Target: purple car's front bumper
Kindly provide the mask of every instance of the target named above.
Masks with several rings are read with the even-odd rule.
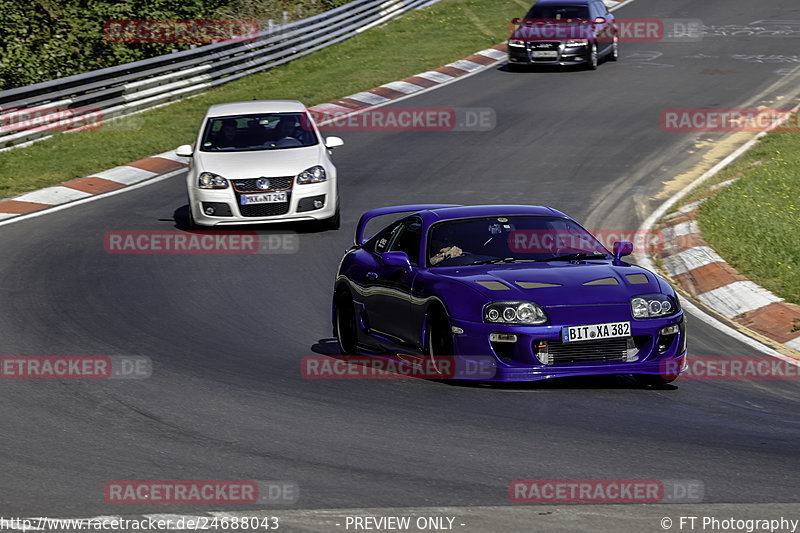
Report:
[[[643,374],[671,378],[683,371],[686,363],[686,335],[683,313],[670,318],[631,321],[631,337],[598,341],[563,343],[561,326],[519,326],[466,321],[451,318],[450,323],[454,330],[454,356],[460,361],[458,378],[488,381],[530,381],[561,377],[619,374]],[[494,342],[489,338],[493,334],[515,335],[516,342]],[[672,325],[679,325],[679,332],[672,335],[661,335],[662,330]]]

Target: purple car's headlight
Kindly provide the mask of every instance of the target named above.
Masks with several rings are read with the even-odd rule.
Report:
[[[631,306],[632,314],[635,319],[640,319],[659,318],[675,314],[679,309],[677,302],[674,302],[669,296],[661,294],[648,294],[634,297],[631,300]]]
[[[483,314],[484,322],[506,324],[531,325],[537,325],[545,323],[548,319],[546,314],[542,308],[535,303],[526,301],[502,301],[491,303],[485,306]]]

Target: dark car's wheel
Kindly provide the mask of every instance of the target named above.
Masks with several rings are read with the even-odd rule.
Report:
[[[612,46],[612,50],[609,56],[609,60],[612,61],[618,61],[619,57],[619,43],[618,38],[616,35],[613,39]]]
[[[449,358],[453,356],[453,344],[451,327],[445,311],[442,309],[438,308],[431,311],[428,317],[426,329],[426,351],[436,369],[440,374],[444,374],[444,367],[452,368],[453,361],[449,360],[449,366],[443,364],[445,356]]]
[[[357,338],[356,319],[353,302],[351,297],[345,289],[337,294],[334,307],[336,335],[340,352],[343,355],[355,355],[357,352]]]
[[[598,48],[596,43],[592,43],[589,50],[587,57],[587,69],[592,70],[597,70],[598,66]]]

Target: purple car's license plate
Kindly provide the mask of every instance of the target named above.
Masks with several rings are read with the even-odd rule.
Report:
[[[568,342],[594,341],[595,340],[630,336],[630,322],[627,321],[623,322],[617,322],[575,326],[562,327],[562,342]]]

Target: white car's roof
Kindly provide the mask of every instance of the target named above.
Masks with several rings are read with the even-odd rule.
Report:
[[[255,100],[253,101],[235,102],[215,105],[211,106],[207,112],[207,117],[215,117],[263,113],[288,112],[302,112],[307,109],[301,102],[294,100]]]

